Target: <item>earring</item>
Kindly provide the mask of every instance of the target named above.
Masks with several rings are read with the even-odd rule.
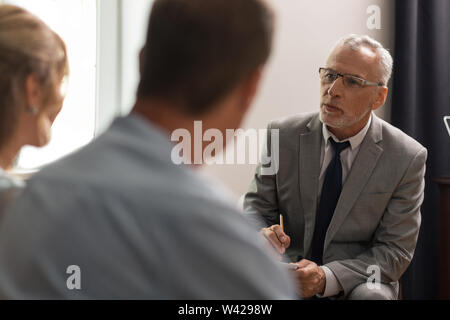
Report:
[[[38,108],[36,106],[32,106],[28,108],[27,111],[32,115],[36,115],[38,111]]]

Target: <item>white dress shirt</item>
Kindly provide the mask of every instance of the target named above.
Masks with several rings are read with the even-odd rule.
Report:
[[[327,129],[326,125],[322,124],[322,130],[324,141],[321,148],[321,169],[319,179],[319,186],[317,202],[319,203],[326,170],[333,157],[334,153],[333,147],[329,141],[330,136],[335,142],[342,142],[349,141],[350,147],[341,152],[340,156],[342,167],[342,186],[344,186],[347,176],[351,169],[354,160],[359,152],[360,146],[368,131],[373,117],[371,116],[365,127],[354,136],[341,141]],[[328,297],[336,295],[343,289],[333,272],[325,265],[321,266],[326,276],[326,286],[323,295],[318,295],[318,297]]]

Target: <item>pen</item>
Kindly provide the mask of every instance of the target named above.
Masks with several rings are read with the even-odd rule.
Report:
[[[280,220],[280,224],[281,230],[284,234],[284,224],[283,215],[281,214],[279,216]],[[283,243],[281,245],[284,249],[284,245]]]
[[[296,270],[300,267],[296,264],[294,264],[281,262],[279,263],[284,266],[286,268],[290,270]]]

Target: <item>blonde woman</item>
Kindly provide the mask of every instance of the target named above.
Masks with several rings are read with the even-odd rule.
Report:
[[[46,145],[50,140],[51,126],[62,107],[64,97],[63,90],[63,81],[68,73],[67,51],[63,40],[40,19],[23,9],[12,5],[0,5],[0,211],[23,186],[22,182],[7,173],[22,147],[28,145],[39,147]]]

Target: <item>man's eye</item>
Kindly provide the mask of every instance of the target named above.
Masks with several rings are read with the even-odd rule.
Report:
[[[326,79],[328,80],[332,80],[336,79],[336,74],[331,73],[327,73],[325,76]]]
[[[361,84],[361,83],[358,79],[350,78],[352,77],[347,77],[346,81],[349,86],[360,86]]]

